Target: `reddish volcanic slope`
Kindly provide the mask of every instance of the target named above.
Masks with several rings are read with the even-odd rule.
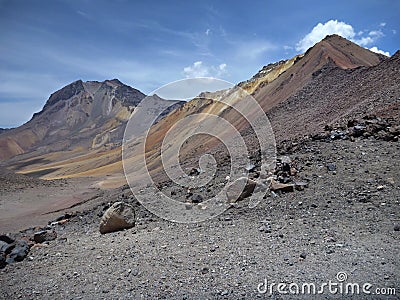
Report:
[[[400,100],[400,53],[399,50],[396,54],[375,66],[344,70],[334,65],[330,65],[314,76],[313,80],[303,88],[283,102],[268,111],[268,115],[273,126],[277,141],[305,136],[322,131],[325,125],[336,124],[343,125],[350,119],[374,115],[379,117],[394,118],[399,124]]]
[[[381,55],[374,53],[351,42],[337,35],[332,35],[327,37],[308,50],[302,58],[298,59],[294,65],[270,84],[255,92],[255,96],[266,112],[279,103],[284,101],[304,87],[314,76],[326,68],[334,66],[344,69],[351,69],[363,66],[369,67],[379,64],[383,58]]]
[[[278,141],[306,135],[312,132],[322,124],[330,123],[342,115],[348,113],[350,108],[357,105],[362,100],[356,98],[347,102],[347,94],[356,94],[358,88],[355,84],[357,80],[356,75],[364,76],[364,72],[372,72],[378,70],[374,73],[378,78],[380,72],[384,72],[387,64],[378,69],[373,67],[380,64],[385,60],[382,55],[374,53],[351,42],[337,35],[328,36],[310,49],[302,56],[298,56],[288,61],[270,65],[266,72],[266,67],[256,75],[254,79],[240,84],[242,88],[251,92],[263,109],[271,119],[273,128],[277,135]],[[189,115],[204,112],[216,114],[223,117],[240,130],[244,130],[248,124],[241,119],[234,110],[220,109],[221,105],[218,101],[196,99],[185,104],[180,110],[168,116],[153,128],[149,137],[149,148],[153,148],[161,142],[165,133],[175,122]],[[332,97],[324,99],[324,93],[329,90],[331,94],[339,93],[341,98],[335,107],[335,114],[326,113],[328,104],[332,101]],[[303,95],[308,91],[312,92],[313,88],[321,92],[313,97]],[[198,144],[193,146],[206,145],[211,141],[204,138],[197,140]],[[382,85],[382,89],[388,88],[393,84],[393,80]],[[395,72],[391,72],[390,77],[396,78]],[[373,89],[371,84],[364,90]],[[255,87],[253,82],[262,83]],[[334,85],[340,81],[340,87]],[[262,81],[263,76],[269,80]],[[276,76],[270,76],[275,71]],[[315,119],[315,126],[312,124]],[[236,99],[231,101],[241,101]]]

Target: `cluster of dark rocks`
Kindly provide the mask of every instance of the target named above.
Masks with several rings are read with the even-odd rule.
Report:
[[[283,156],[278,158],[276,164],[273,174],[270,179],[271,179],[270,189],[271,191],[290,192],[297,190],[301,191],[308,186],[307,182],[297,179],[296,175],[298,174],[300,168],[297,166],[296,162],[292,161],[289,156]]]
[[[18,234],[14,235],[0,235],[0,268],[4,268],[6,265],[22,261],[26,258],[31,248],[37,245],[50,242],[57,238],[56,226],[64,225],[73,215],[67,213],[50,222],[46,227],[37,227],[28,229],[23,231]]]
[[[251,164],[245,169],[249,172],[249,176],[244,176],[237,179],[229,184],[226,194],[229,202],[234,202],[242,200],[250,196],[254,193],[270,191],[275,196],[280,193],[294,192],[296,190],[301,191],[308,186],[308,182],[299,179],[298,173],[301,168],[297,166],[297,162],[292,160],[289,156],[282,156],[277,158],[275,168],[267,173],[260,175],[260,172],[256,165]],[[187,204],[190,205],[202,203],[205,198],[199,193],[194,192],[189,188],[186,194]],[[193,168],[188,175],[192,176],[196,176],[200,174],[200,169]]]
[[[400,134],[400,124],[394,118],[382,118],[374,116],[364,116],[361,120],[355,119],[348,120],[347,124],[338,126],[325,125],[325,133],[320,133],[312,136],[312,140],[336,140],[340,139],[353,141],[357,138],[368,138],[372,137],[379,140],[390,141],[398,141]]]
[[[35,244],[39,244],[54,240],[57,238],[57,234],[54,228],[49,228],[45,227],[37,231],[31,236],[24,236],[20,238],[14,238],[10,236],[6,235],[0,236],[0,268],[4,268],[7,264],[11,264],[17,262],[23,261],[27,256],[30,250]]]
[[[238,193],[235,189],[236,182],[245,181],[246,183],[242,193],[237,200],[241,200],[252,195],[253,193],[270,191],[270,193],[274,196],[278,194],[304,190],[304,188],[308,187],[308,181],[300,180],[298,174],[301,168],[297,166],[297,162],[292,160],[289,156],[282,156],[277,158],[274,169],[266,174],[259,175],[260,172],[250,173],[250,178],[243,177],[232,183],[231,187],[229,187],[227,194],[230,200],[229,193],[231,188],[233,189],[233,194]],[[261,184],[254,179],[261,177]]]
[[[31,245],[28,240],[22,239],[16,240],[13,238],[6,235],[0,235],[0,268],[4,268],[8,264],[21,261],[26,257],[29,252]]]

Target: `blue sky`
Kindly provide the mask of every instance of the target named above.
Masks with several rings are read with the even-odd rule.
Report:
[[[400,26],[399,22],[400,0],[386,1],[266,1],[148,1],[58,0],[0,1],[0,127],[18,126],[29,120],[33,112],[39,111],[51,93],[77,79],[102,81],[106,79],[118,78],[123,82],[144,92],[148,93],[174,80],[198,76],[211,76],[235,83],[248,79],[266,64],[291,57],[304,51],[327,34],[336,32],[368,48],[393,54],[399,47]]]

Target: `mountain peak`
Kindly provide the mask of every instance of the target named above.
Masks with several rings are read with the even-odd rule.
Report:
[[[43,110],[52,105],[58,102],[58,101],[68,99],[78,94],[85,89],[84,86],[83,81],[79,79],[79,80],[75,81],[59,90],[55,92],[50,96],[43,109]]]
[[[337,66],[343,69],[351,69],[363,66],[375,66],[383,60],[382,56],[358,45],[336,34],[328,35],[322,40],[309,49],[307,51],[305,55],[326,63],[333,63]]]
[[[346,40],[346,41],[348,40],[343,37],[337,34],[330,34],[332,35],[328,35],[323,39],[321,40],[324,41],[341,41]]]
[[[109,83],[115,85],[121,86],[124,85],[119,79],[114,78],[114,79],[109,80],[105,80],[104,83]]]

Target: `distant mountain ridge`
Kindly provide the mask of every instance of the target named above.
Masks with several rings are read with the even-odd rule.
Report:
[[[78,80],[62,88],[51,95],[40,112],[34,114],[31,120],[17,128],[6,131],[0,136],[0,158],[5,159],[25,153],[39,154],[65,150],[76,151],[95,149],[102,147],[114,147],[121,144],[126,123],[134,109],[146,95],[139,91],[122,83],[117,79],[102,81],[86,81]],[[167,101],[160,98],[159,101]]]
[[[400,70],[400,55],[398,51],[390,59],[359,46],[337,35],[332,35],[325,38],[304,53],[289,59],[265,66],[251,78],[236,85],[252,95],[269,117],[278,143],[314,134],[324,129],[325,125],[368,114],[384,115],[399,119],[400,93],[398,86]],[[78,177],[83,176],[112,176],[101,184],[116,185],[124,184],[120,143],[126,122],[135,106],[145,95],[139,91],[126,86],[115,79],[102,82],[87,82],[77,81],[52,94],[41,112],[35,115],[28,123],[0,135],[0,155],[7,158],[17,155],[7,161],[7,165],[15,171],[47,178]],[[236,97],[232,90],[213,92],[205,92],[188,102],[179,102],[176,107],[181,108],[166,113],[149,131],[146,148],[151,150],[149,162],[153,167],[163,165],[155,153],[159,152],[163,138],[174,123],[188,116],[203,113],[215,114],[227,120],[242,132],[246,134],[248,124],[241,119],[235,111],[225,107],[218,100],[223,99],[231,104],[243,100]],[[179,158],[193,157],[193,150],[206,151],[214,148],[213,141],[206,136],[200,136]],[[202,122],[200,118],[193,118],[193,122]]]

